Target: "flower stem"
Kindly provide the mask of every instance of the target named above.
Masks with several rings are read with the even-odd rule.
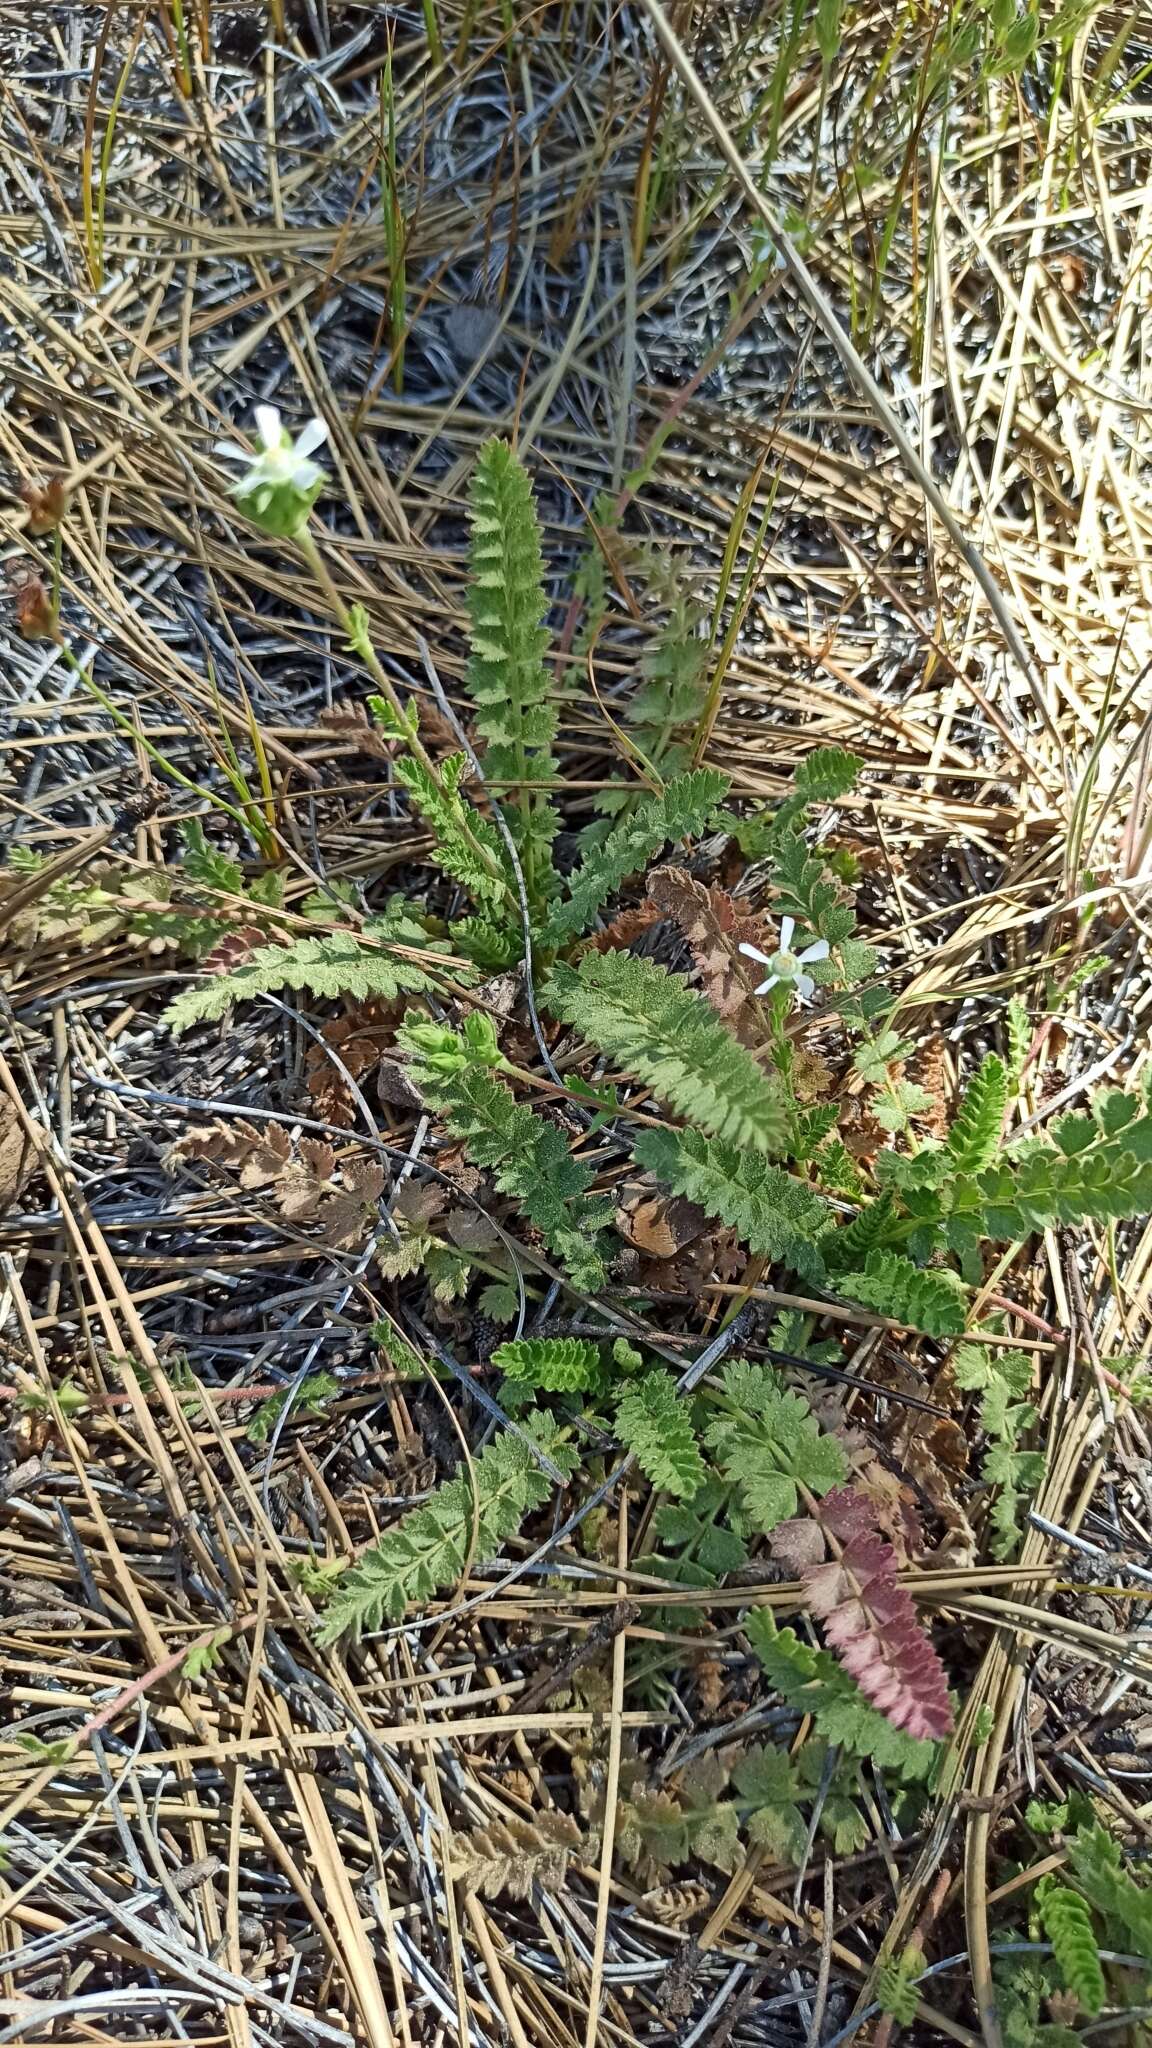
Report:
[[[373,679],[408,735],[407,744],[447,804],[452,802],[438,768],[427,752],[415,728],[415,722],[407,710],[383,664],[363,636],[357,635],[351,614],[334,581],[310,527],[303,525],[294,538],[326,597],[333,613],[372,675]],[[499,881],[507,895],[512,895],[507,878],[487,848],[480,843],[462,819],[461,830],[473,854],[486,871]]]
[[[223,812],[234,820],[245,833],[251,833],[250,821],[235,807],[186,775],[146,737],[106,694],[65,643],[57,642],[61,658],[85,688],[124,731],[140,744],[149,757],[157,763],[167,775],[180,785],[203,799],[213,808]]]

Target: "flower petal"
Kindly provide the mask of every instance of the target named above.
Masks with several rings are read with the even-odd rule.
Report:
[[[749,958],[766,965],[770,965],[772,957],[750,944],[742,941],[737,948],[739,952]]]
[[[803,1003],[807,1001],[814,992],[815,984],[811,976],[804,974],[799,974],[792,985],[798,1002]]]
[[[258,405],[255,409],[256,428],[262,445],[268,451],[274,450],[280,446],[282,439],[281,415],[277,407],[269,405]]]
[[[328,438],[329,431],[327,423],[319,417],[314,417],[305,424],[296,439],[295,449],[298,456],[307,456],[315,449],[323,444]]]
[[[795,929],[795,919],[786,915],[781,921],[780,934],[780,951],[787,952],[790,948]]]
[[[219,456],[249,464],[252,459],[250,450],[231,440],[223,440],[214,444],[214,453]]]
[[[753,991],[756,996],[764,995],[780,982],[781,977],[775,974],[771,974]]]
[[[823,938],[814,942],[797,956],[801,963],[820,961],[828,957],[830,949],[829,942]]]

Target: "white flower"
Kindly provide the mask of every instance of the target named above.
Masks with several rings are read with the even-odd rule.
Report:
[[[806,1002],[816,988],[813,977],[801,971],[807,963],[824,960],[829,955],[829,942],[818,939],[797,955],[790,951],[796,922],[790,916],[781,920],[779,950],[769,956],[750,944],[742,943],[738,949],[740,953],[768,967],[772,971],[755,990],[756,995],[763,995],[775,986],[785,984],[791,987],[800,1003]]]
[[[326,473],[310,456],[329,437],[326,423],[317,417],[309,421],[295,439],[282,425],[277,407],[258,405],[255,415],[260,452],[255,456],[235,442],[225,441],[217,444],[217,453],[245,464],[245,472],[230,489],[243,512],[266,531],[281,536],[296,534],[302,527],[326,479]]]

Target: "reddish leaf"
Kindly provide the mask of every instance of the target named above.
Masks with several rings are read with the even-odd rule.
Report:
[[[211,974],[221,976],[228,975],[241,966],[255,948],[266,943],[267,935],[257,927],[245,925],[221,937],[201,963],[203,970]]]
[[[810,1572],[822,1562],[825,1554],[825,1539],[819,1524],[809,1516],[782,1521],[771,1533],[769,1545],[773,1558],[799,1576]]]
[[[895,1725],[917,1738],[938,1738],[948,1733],[952,1724],[945,1669],[920,1624],[910,1595],[897,1579],[893,1547],[875,1533],[873,1504],[854,1488],[836,1488],[820,1502],[815,1512],[826,1536],[844,1547],[835,1558],[808,1566],[801,1574],[812,1613],[823,1622],[825,1640],[872,1704]]]

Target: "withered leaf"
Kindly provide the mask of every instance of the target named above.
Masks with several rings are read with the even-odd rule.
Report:
[[[483,1255],[491,1253],[500,1243],[500,1234],[495,1225],[483,1211],[472,1207],[459,1206],[450,1210],[444,1218],[445,1227],[453,1242],[465,1251]]]
[[[330,1019],[321,1027],[320,1042],[310,1045],[305,1062],[306,1083],[317,1119],[341,1129],[350,1128],[356,1120],[356,1106],[350,1082],[360,1082],[384,1062],[385,1048],[392,1043],[401,1005],[376,998],[355,1006],[344,1014]],[[386,1096],[382,1084],[377,1082],[381,1097],[404,1109],[418,1105],[418,1098],[408,1083],[403,1094]],[[400,1072],[394,1061],[389,1063],[396,1073]]]
[[[580,941],[579,953],[594,951],[603,953],[626,948],[658,922],[663,913],[650,898],[640,905],[624,909],[604,928]]]
[[[13,1105],[6,1101],[0,1107],[0,1216],[16,1204],[35,1168],[36,1155],[26,1135]]]
[[[799,1577],[806,1569],[823,1562],[826,1552],[825,1538],[817,1522],[808,1516],[784,1521],[778,1524],[769,1537],[771,1553],[776,1560]]]
[[[209,1125],[194,1127],[168,1147],[163,1157],[165,1168],[170,1171],[186,1163],[195,1162],[238,1170],[241,1187],[251,1190],[274,1183],[281,1177],[291,1156],[291,1141],[286,1127],[270,1123],[262,1127],[242,1118],[233,1122],[217,1121]]]
[[[411,1176],[400,1187],[392,1205],[392,1216],[416,1227],[424,1227],[444,1209],[448,1198],[445,1189],[430,1181],[419,1181]]]
[[[755,913],[742,914],[726,891],[697,882],[686,870],[670,867],[656,869],[650,879],[650,897],[662,915],[672,919],[681,929],[693,953],[703,993],[720,1015],[732,1025],[738,1035],[752,1027],[749,1005],[755,982],[755,968],[741,958],[738,948],[744,942],[768,950],[762,917]]]
[[[504,1892],[514,1898],[529,1898],[535,1883],[554,1891],[564,1883],[569,1858],[583,1840],[578,1823],[567,1814],[551,1810],[530,1821],[514,1815],[452,1838],[451,1875],[468,1891],[491,1899]]]
[[[641,1898],[640,1905],[645,1916],[667,1926],[679,1926],[706,1909],[711,1904],[712,1894],[708,1886],[698,1881],[688,1881],[683,1883],[664,1885],[646,1893]]]
[[[626,1189],[616,1214],[616,1226],[627,1243],[654,1259],[669,1259],[701,1237],[708,1219],[703,1209],[684,1198],[668,1195],[651,1188],[634,1187]]]
[[[243,1191],[269,1190],[284,1220],[292,1224],[319,1222],[323,1241],[335,1249],[363,1244],[372,1226],[372,1211],[387,1181],[377,1161],[361,1156],[342,1162],[340,1186],[336,1184],[337,1161],[333,1148],[324,1141],[302,1136],[295,1149],[287,1127],[270,1123],[261,1127],[242,1119],[230,1125],[221,1120],[186,1132],[165,1154],[164,1163],[169,1171],[193,1161],[234,1173]]]
[[[232,973],[244,963],[255,948],[262,946],[267,942],[267,934],[257,927],[245,925],[232,932],[224,934],[216,943],[201,963],[204,971],[217,976],[224,976]]]

